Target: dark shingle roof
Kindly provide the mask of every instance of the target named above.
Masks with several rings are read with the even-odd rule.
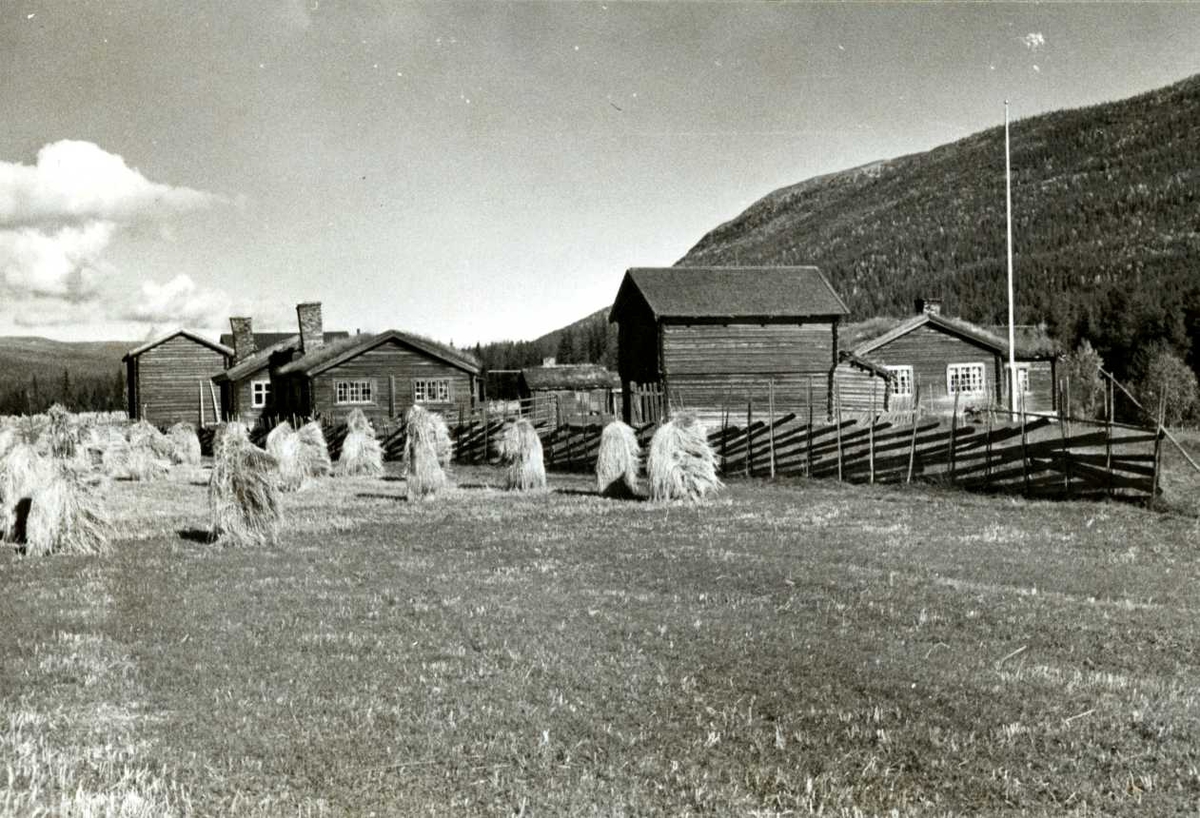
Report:
[[[529,391],[566,390],[579,390],[620,387],[619,377],[602,366],[595,364],[579,364],[577,365],[558,365],[550,367],[534,367],[523,369],[521,375]]]
[[[727,318],[736,319],[838,316],[849,314],[849,310],[817,267],[699,267],[633,268],[627,271],[610,314],[610,321],[618,321],[629,300],[639,294],[656,318]]]
[[[279,368],[278,372],[282,375],[301,373],[312,376],[389,341],[393,340],[472,374],[479,374],[479,365],[474,356],[450,346],[416,335],[395,330],[388,330],[375,335],[365,334],[353,336],[324,346],[290,362]]]

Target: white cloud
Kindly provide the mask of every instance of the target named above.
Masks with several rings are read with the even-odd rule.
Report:
[[[1045,45],[1045,36],[1040,32],[1030,32],[1024,36],[1023,41],[1024,45],[1031,51],[1036,51]]]
[[[79,305],[100,303],[103,285],[116,271],[104,257],[115,238],[125,229],[147,223],[158,226],[158,231],[140,231],[144,235],[170,236],[169,218],[229,200],[211,193],[153,182],[118,156],[90,142],[65,140],[43,146],[34,165],[0,161],[0,313],[9,313],[13,322],[22,326],[61,325],[92,315],[94,311],[81,310]],[[224,296],[199,292],[189,280],[191,291],[177,279],[158,290],[144,291],[140,305],[149,316],[157,303],[166,311],[188,313],[189,301],[211,306]]]
[[[141,285],[140,298],[125,311],[122,317],[142,323],[210,328],[222,327],[230,312],[231,299],[222,290],[202,289],[186,274],[180,274],[163,284],[148,280]]]
[[[122,157],[107,152],[91,142],[64,140],[43,146],[34,165],[0,161],[0,230],[20,227],[86,223],[97,220],[127,222],[141,218],[164,217],[211,205],[222,200],[219,196],[194,189],[151,182],[136,169],[128,167]]]

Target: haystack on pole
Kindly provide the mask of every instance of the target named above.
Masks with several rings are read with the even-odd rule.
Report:
[[[510,490],[529,491],[546,489],[546,478],[543,457],[543,448],[534,426],[526,419],[519,419],[505,427],[500,442],[500,456],[507,465],[506,480],[506,488]]]
[[[638,471],[641,455],[641,449],[635,432],[630,426],[618,420],[614,420],[605,426],[601,434],[596,467],[598,490],[605,497],[631,497],[636,495],[638,487]]]
[[[24,540],[24,515],[28,510],[28,500],[35,486],[43,481],[48,462],[32,444],[19,441],[9,448],[5,456],[0,459],[0,540]]]
[[[284,420],[274,426],[267,435],[265,442],[265,450],[278,460],[280,459],[285,447],[287,439],[290,435],[294,434],[295,431],[290,421]]]
[[[101,498],[64,463],[51,461],[44,466],[35,485],[31,487],[24,537],[25,552],[33,557],[57,553],[78,555],[103,554],[109,551],[112,528]]]
[[[237,546],[262,545],[275,541],[281,520],[276,474],[277,463],[271,455],[250,442],[244,425],[231,421],[220,428],[214,438],[213,466],[208,489],[211,537],[222,544]]]
[[[360,408],[353,409],[347,419],[347,432],[343,442],[335,470],[337,476],[359,476],[378,477],[384,473],[382,445],[377,438],[373,427]]]
[[[201,463],[201,446],[196,430],[189,422],[178,422],[170,427],[168,431],[168,438],[173,446],[172,461],[178,464],[195,466]]]
[[[404,454],[404,468],[406,479],[406,493],[409,500],[432,498],[448,485],[439,450],[439,420],[444,425],[440,418],[419,405],[413,405],[405,415],[406,435]]]
[[[722,484],[716,474],[715,456],[708,442],[706,428],[691,412],[679,412],[656,431],[650,444],[647,466],[651,499],[655,501],[699,500],[721,488]]]

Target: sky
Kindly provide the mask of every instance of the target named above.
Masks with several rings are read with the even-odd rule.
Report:
[[[1003,122],[1003,101],[1010,98],[1014,118],[1123,98],[1200,73],[1200,4],[844,4],[705,2],[335,2],[331,0],[262,0],[253,3],[0,0],[0,333],[71,340],[142,340],[183,325],[209,335],[227,330],[229,315],[250,315],[259,330],[293,330],[297,302],[322,301],[326,329],[411,331],[458,344],[537,337],[611,303],[625,268],[673,264],[709,231],[775,188],[821,174],[928,149]]]

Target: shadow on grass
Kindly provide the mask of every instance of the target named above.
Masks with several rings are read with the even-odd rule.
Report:
[[[186,541],[207,544],[215,542],[210,530],[201,528],[191,527],[189,528],[180,529],[177,533],[180,538]]]
[[[486,483],[458,483],[455,487],[459,489],[472,490],[497,490],[501,488],[500,486]]]
[[[386,475],[380,478],[382,481],[389,482],[404,482],[405,478],[401,476],[390,475]]]
[[[389,494],[374,492],[363,492],[354,494],[356,499],[365,499],[388,500],[403,502],[409,501],[406,496],[402,494]]]

